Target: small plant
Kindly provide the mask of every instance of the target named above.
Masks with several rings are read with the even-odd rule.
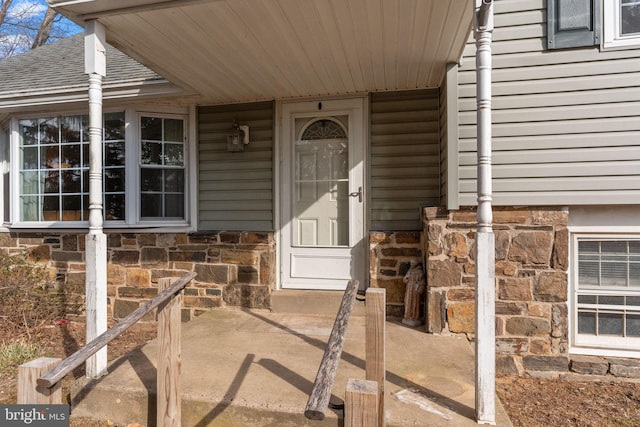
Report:
[[[8,370],[14,374],[18,366],[37,357],[39,353],[39,349],[37,345],[33,343],[28,343],[20,340],[9,342],[4,342],[0,343],[0,371]]]
[[[25,254],[12,254],[0,253],[0,327],[4,332],[13,336],[25,338],[30,341],[40,332],[45,325],[53,325],[57,319],[63,319],[69,311],[76,311],[81,297],[70,292],[64,285],[54,283],[45,267],[30,262]]]

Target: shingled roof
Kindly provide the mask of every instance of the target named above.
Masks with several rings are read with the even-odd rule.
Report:
[[[25,94],[65,88],[88,87],[88,79],[84,71],[84,34],[79,34],[0,61],[0,97],[19,93]],[[107,75],[104,80],[105,85],[110,83],[155,80],[164,80],[162,77],[108,44],[107,49]]]

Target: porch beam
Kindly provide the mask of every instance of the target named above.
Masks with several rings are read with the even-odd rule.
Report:
[[[477,133],[477,204],[476,271],[476,299],[475,303],[476,319],[475,330],[476,342],[475,385],[476,389],[475,398],[476,419],[479,424],[496,424],[495,398],[495,242],[492,223],[491,125],[491,71],[492,67],[491,42],[493,27],[493,7],[492,0],[475,0],[474,36],[476,41]]]
[[[103,118],[102,107],[102,80],[106,73],[106,48],[105,27],[96,20],[85,22],[85,72],[89,77],[89,231],[85,239],[86,249],[85,253],[86,275],[85,283],[86,293],[86,342],[90,342],[107,330],[107,240],[103,230],[102,151]],[[86,377],[97,378],[105,374],[107,369],[107,347],[105,346],[86,362]]]

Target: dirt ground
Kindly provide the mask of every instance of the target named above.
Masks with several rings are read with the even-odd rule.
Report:
[[[48,327],[40,332],[37,342],[40,348],[41,356],[66,358],[84,345],[85,328],[83,323],[71,322],[65,325]],[[111,361],[156,337],[158,326],[149,324],[136,324],[109,344],[108,359]],[[8,370],[0,371],[0,404],[11,404],[16,402],[17,395],[16,374]],[[102,422],[85,419],[71,419],[71,427],[119,427],[107,421]],[[63,400],[68,401],[70,386],[73,380],[84,374],[84,368],[80,367],[62,381]],[[4,337],[0,335],[0,342],[7,341],[12,337]]]
[[[606,382],[562,380],[548,380],[525,377],[501,377],[497,379],[497,392],[515,427],[552,426],[600,427],[605,426],[640,426],[640,383],[626,382]],[[84,324],[73,322],[67,325],[48,327],[38,340],[44,356],[65,358],[84,344]],[[156,326],[146,324],[138,324],[109,344],[109,359],[112,360],[132,349],[156,337]],[[15,374],[5,370],[0,372],[0,404],[9,404],[16,402],[16,385]],[[106,421],[99,422],[85,419],[72,419],[71,427],[114,427],[113,423]],[[68,396],[70,382],[74,379],[70,375],[63,382],[63,396]],[[83,375],[82,369],[78,368],[73,376]],[[0,342],[11,337],[0,337]]]
[[[640,384],[629,382],[608,382],[561,380],[545,380],[526,377],[499,377],[496,385],[498,395],[515,427],[523,426],[574,426],[579,427],[622,426],[640,426]]]

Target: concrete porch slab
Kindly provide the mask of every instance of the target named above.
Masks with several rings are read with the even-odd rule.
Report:
[[[306,420],[303,413],[334,319],[329,317],[223,309],[218,309],[204,314],[182,326],[182,425],[186,427],[223,426],[343,426],[342,410],[329,409],[323,422]],[[474,360],[472,348],[465,338],[453,336],[434,336],[388,320],[387,325],[387,346],[386,420],[388,426],[476,426],[474,419]],[[78,380],[72,390],[72,416],[111,420],[119,424],[138,423],[155,426],[155,410],[157,342],[153,341],[111,364],[108,375],[98,380]],[[364,317],[352,317],[349,323],[344,349],[333,388],[332,403],[342,403],[348,378],[364,378]],[[512,426],[499,401],[497,407],[497,425]]]

